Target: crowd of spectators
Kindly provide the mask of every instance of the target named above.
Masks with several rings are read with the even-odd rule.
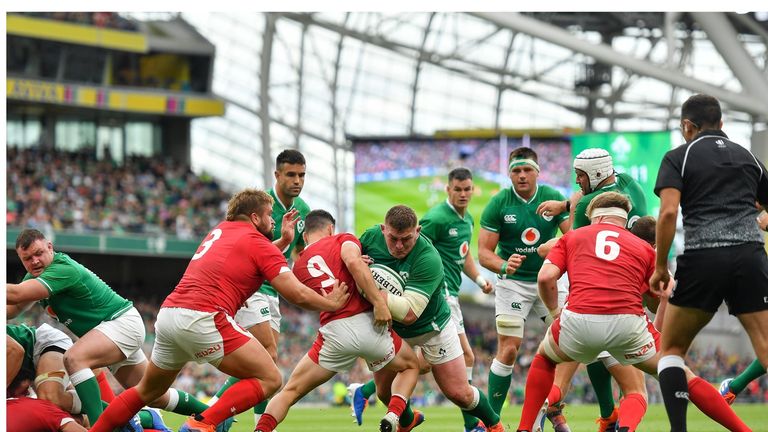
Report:
[[[6,222],[8,226],[37,228],[44,232],[55,230],[70,230],[77,233],[144,234],[168,234],[182,239],[195,240],[205,235],[225,214],[229,194],[222,190],[214,179],[206,175],[197,176],[187,166],[169,159],[128,156],[122,164],[117,164],[109,158],[97,160],[92,151],[66,152],[38,148],[20,149],[11,146],[7,151],[6,167],[7,177]]]
[[[500,141],[496,138],[491,140],[460,140],[364,142],[356,143],[354,148],[355,158],[355,174],[370,174],[389,171],[428,168],[451,168],[457,166],[463,166],[475,171],[499,172],[500,166],[506,167],[508,152],[524,144],[520,139],[508,140],[506,155],[501,155]],[[572,185],[571,149],[568,142],[563,140],[532,140],[528,145],[537,153],[542,170],[539,176],[539,182],[570,191]]]
[[[137,26],[133,22],[121,16],[115,12],[27,12],[26,15],[49,19],[99,27],[131,31],[137,31]]]
[[[315,339],[318,326],[318,319],[315,313],[304,311],[285,302],[281,302],[282,324],[278,353],[278,364],[286,381],[297,362],[310,348]],[[747,367],[753,359],[725,352],[719,348],[694,346],[689,355],[687,363],[696,373],[709,382],[716,384],[725,378],[735,376]],[[496,349],[496,334],[494,321],[472,319],[465,315],[465,325],[468,337],[476,358],[472,382],[480,389],[487,390],[487,377]],[[189,363],[184,367],[174,386],[204,399],[214,395],[227,377],[211,366]],[[544,326],[533,325],[526,329],[527,333],[514,368],[510,390],[510,402],[517,405],[522,404],[526,376],[539,342],[544,335]],[[303,403],[335,404],[333,388],[335,383],[365,382],[373,377],[361,359],[348,373],[340,374],[308,395]],[[419,380],[413,396],[413,404],[417,406],[428,406],[448,402],[440,392],[431,375],[425,375]],[[162,299],[151,298],[133,302],[144,318],[147,334],[144,350],[149,355],[154,339],[154,322]],[[572,381],[572,389],[566,399],[566,403],[597,403],[585,370],[582,365]],[[768,403],[768,377],[765,376],[752,382],[738,397],[738,402]],[[64,327],[57,325],[36,306],[14,321],[37,325],[46,322],[67,331]],[[650,403],[662,403],[661,395],[657,381],[648,376],[646,381]],[[614,384],[615,398],[619,398],[618,388]]]

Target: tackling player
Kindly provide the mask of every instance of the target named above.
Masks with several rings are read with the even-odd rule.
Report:
[[[390,399],[388,410],[380,425],[381,432],[395,431],[400,417],[415,386],[418,375],[418,363],[415,353],[388,327],[392,318],[384,298],[379,292],[367,264],[362,258],[360,242],[353,234],[334,234],[335,219],[325,210],[315,210],[306,215],[304,236],[307,246],[295,264],[293,270],[299,280],[318,292],[322,292],[337,280],[345,282],[349,288],[350,298],[344,306],[335,312],[321,312],[318,336],[312,348],[298,363],[284,388],[272,398],[255,428],[257,432],[272,432],[285,417],[290,407],[310,391],[329,380],[338,373],[348,371],[359,357],[365,359],[382,392],[382,400]]]
[[[280,371],[262,345],[231,318],[243,303],[266,278],[287,300],[304,308],[315,310],[334,311],[347,301],[346,285],[334,282],[332,291],[327,296],[321,295],[301,284],[292,273],[279,249],[270,242],[275,222],[271,219],[273,200],[269,194],[256,189],[245,189],[230,198],[226,218],[207,235],[192,258],[180,282],[162,304],[155,326],[156,338],[149,367],[137,386],[127,390],[114,400],[93,428],[91,432],[111,432],[114,427],[125,422],[147,402],[164,393],[187,362],[210,363],[226,374],[241,379],[222,394],[218,401],[200,414],[187,420],[179,432],[213,432],[218,424],[233,415],[255,406],[280,388],[282,381]]]
[[[654,374],[660,357],[657,349],[658,333],[644,314],[642,298],[649,295],[647,281],[654,271],[655,252],[648,243],[630,233],[625,228],[630,207],[628,199],[617,192],[607,192],[595,198],[586,209],[593,224],[568,233],[561,238],[550,252],[538,276],[539,293],[555,320],[548,330],[531,365],[525,388],[526,398],[518,431],[531,431],[538,409],[549,391],[548,384],[553,383],[555,366],[559,362],[575,360],[587,364],[606,349],[620,364],[633,365],[650,374]],[[731,431],[750,431],[710,385],[687,371],[692,401],[706,414]],[[644,387],[636,388],[622,388],[624,395],[619,408],[619,432],[634,432],[648,408]],[[567,270],[570,281],[570,292],[567,306],[562,310],[557,301],[557,279]]]
[[[304,246],[302,235],[304,228],[304,219],[310,210],[308,205],[299,197],[304,185],[306,170],[306,162],[304,157],[298,150],[288,149],[281,152],[276,159],[275,186],[267,192],[274,200],[272,215],[275,225],[273,232],[273,242],[283,253],[286,260],[290,260],[293,251],[300,252]],[[276,364],[277,362],[277,349],[280,332],[281,317],[278,294],[266,279],[262,286],[247,299],[244,306],[236,313],[235,319],[238,324],[249,331],[265,348]],[[231,376],[212,399],[210,403],[214,403],[237,379]],[[257,423],[267,404],[266,400],[254,407],[254,423]]]

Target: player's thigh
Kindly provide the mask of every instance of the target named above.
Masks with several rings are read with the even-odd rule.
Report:
[[[684,356],[687,352],[694,338],[705,325],[711,320],[713,313],[695,308],[677,306],[671,303],[666,308],[664,320],[664,331],[661,336],[661,350],[664,355],[669,354]]]
[[[623,365],[617,363],[608,369],[609,372],[617,382],[623,394],[638,393],[646,394],[646,390],[644,374],[644,370],[648,369],[647,365],[653,364],[653,359],[649,359],[633,366]]]
[[[737,315],[737,317],[740,321],[745,329],[751,340],[752,345],[757,356],[763,366],[768,365],[768,324],[768,311],[755,312]]]
[[[241,379],[252,378],[256,378],[260,380],[274,380],[276,374],[279,378],[280,373],[272,359],[262,345],[254,339],[250,340],[230,353],[224,355],[221,361],[216,366],[219,370],[228,375]]]
[[[291,404],[299,399],[311,391],[329,380],[336,375],[336,372],[324,368],[316,363],[305,354],[294,369],[281,393],[284,392],[291,396]]]
[[[74,369],[89,367],[87,368],[105,367],[117,363],[127,358],[123,352],[111,338],[97,329],[93,329],[77,340],[69,350],[65,353],[64,360],[65,367],[70,374],[78,371]]]
[[[383,369],[396,373],[406,369],[419,368],[419,359],[415,351],[409,344],[402,340],[400,347],[395,356]]]

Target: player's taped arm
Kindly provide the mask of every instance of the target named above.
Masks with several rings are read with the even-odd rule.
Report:
[[[387,305],[391,313],[394,320],[405,324],[409,324],[417,320],[419,316],[423,313],[429,301],[429,298],[412,290],[405,289],[403,296],[387,295]]]
[[[478,271],[477,266],[471,254],[472,253],[468,253],[465,259],[463,270],[464,273],[477,284],[478,287],[482,288],[486,287],[487,282],[480,272]]]
[[[557,284],[557,281],[561,275],[561,271],[558,267],[547,260],[545,260],[538,274],[537,282],[538,284],[539,295],[547,308],[550,312],[550,315],[554,317],[559,311]]]

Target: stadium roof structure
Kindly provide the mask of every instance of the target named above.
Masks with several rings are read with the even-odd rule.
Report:
[[[702,92],[717,96],[723,103],[727,133],[747,146],[754,132],[765,130],[768,113],[768,23],[766,13],[640,12],[584,13],[575,12],[497,13],[413,12],[395,13],[328,13],[194,12],[181,15],[217,47],[213,91],[228,101],[226,116],[193,121],[193,167],[206,170],[233,186],[272,186],[274,157],[283,148],[299,148],[308,158],[308,180],[303,195],[314,208],[325,208],[337,215],[342,230],[352,229],[353,175],[349,136],[429,136],[440,130],[464,129],[582,129],[588,131],[666,130],[678,127],[679,106],[689,95]],[[132,14],[144,18],[172,18],[172,15]]]

